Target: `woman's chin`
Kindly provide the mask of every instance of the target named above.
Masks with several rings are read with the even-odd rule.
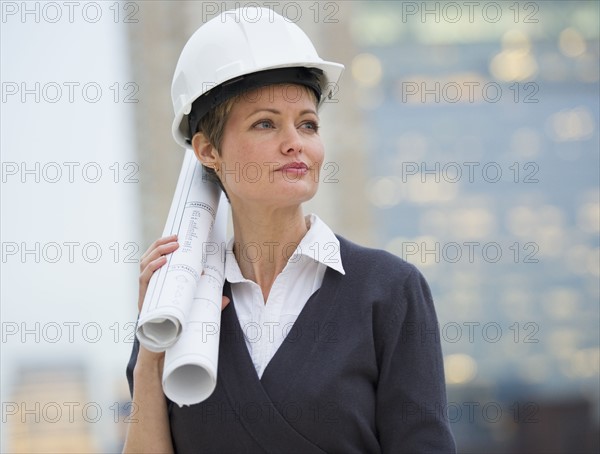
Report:
[[[261,205],[265,207],[286,207],[297,206],[312,199],[317,192],[317,188],[312,185],[308,186],[301,183],[296,182],[285,184],[274,184],[269,187],[259,191],[242,191],[232,196],[229,190],[230,198],[236,199],[236,203],[232,203],[232,206],[249,205]]]

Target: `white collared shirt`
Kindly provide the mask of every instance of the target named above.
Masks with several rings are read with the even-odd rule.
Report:
[[[259,284],[244,278],[233,253],[233,238],[228,242],[225,266],[225,278],[230,282],[235,308],[250,356],[260,379],[267,365],[281,345],[311,295],[320,288],[327,266],[345,275],[339,249],[339,242],[329,227],[316,215],[310,214],[305,217],[311,226],[284,268],[273,283],[266,304]],[[256,254],[257,249],[247,251],[248,255]]]

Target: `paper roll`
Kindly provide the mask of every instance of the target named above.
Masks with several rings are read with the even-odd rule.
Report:
[[[138,322],[137,336],[141,344],[150,351],[160,352],[175,344],[182,332],[182,327],[188,318],[191,306],[203,271],[202,256],[203,247],[213,226],[221,192],[217,184],[205,174],[203,167],[196,158],[192,150],[187,149],[164,231],[163,236],[178,234],[179,248],[167,257],[167,263],[153,274],[150,280]]]
[[[163,373],[163,389],[167,397],[180,406],[199,403],[211,395],[216,385],[221,315],[222,293],[224,280],[225,238],[227,221],[228,205],[223,194],[209,239],[204,248],[204,273],[201,277],[188,318],[185,323],[181,336],[175,344],[166,351]]]

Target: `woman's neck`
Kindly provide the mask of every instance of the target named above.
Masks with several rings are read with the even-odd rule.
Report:
[[[259,209],[249,210],[233,210],[234,242],[234,253],[244,278],[254,281],[261,287],[265,304],[273,283],[278,274],[283,270],[289,259],[308,230],[301,206],[292,208],[278,209],[268,211]]]

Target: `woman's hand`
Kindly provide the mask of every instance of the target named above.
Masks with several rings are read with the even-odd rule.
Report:
[[[177,235],[173,235],[160,238],[150,245],[150,246],[142,256],[140,262],[139,292],[138,307],[138,311],[141,311],[142,306],[148,286],[149,281],[153,273],[167,262],[166,255],[178,249],[179,245],[177,241]]]
[[[160,238],[153,243],[142,256],[140,262],[139,293],[138,306],[138,310],[141,311],[142,306],[150,279],[153,273],[167,262],[167,255],[178,249],[179,245],[177,241],[177,235],[168,236]],[[224,296],[222,302],[222,310],[226,307],[230,300]]]
[[[138,303],[138,311],[142,311],[141,310],[147,290],[150,279],[153,273],[167,262],[166,255],[178,249],[177,234],[160,238],[153,242],[142,256],[140,260],[139,292]],[[161,379],[164,360],[164,352],[156,353],[148,350],[140,345],[136,366],[136,371],[148,370],[148,368],[155,370],[153,374]]]

